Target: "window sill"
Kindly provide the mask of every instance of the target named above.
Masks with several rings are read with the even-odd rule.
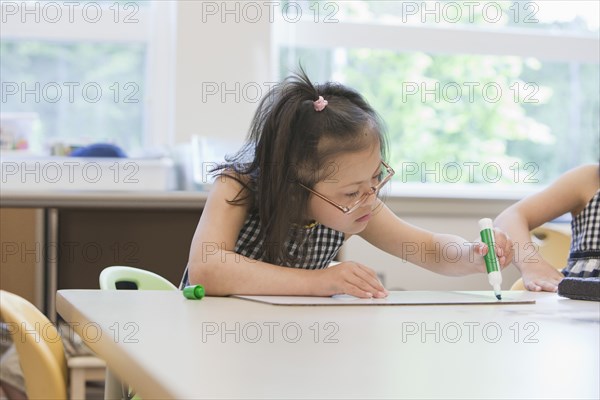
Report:
[[[433,184],[415,184],[395,182],[390,188],[384,191],[383,196],[384,202],[396,213],[401,216],[410,215],[460,217],[494,217],[506,208],[523,198],[542,189],[543,186],[514,187],[486,185],[469,185],[449,184],[445,185]]]
[[[510,186],[506,185],[448,184],[429,184],[413,183],[391,182],[390,187],[383,190],[385,196],[389,198],[413,198],[436,199],[491,200],[506,200],[517,201],[529,195],[537,192],[543,189],[545,185],[518,185]]]

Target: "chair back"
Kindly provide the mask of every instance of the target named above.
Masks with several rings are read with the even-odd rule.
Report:
[[[567,264],[570,249],[571,235],[562,230],[555,228],[550,225],[545,225],[534,229],[531,233],[533,239],[539,246],[539,254],[549,263],[557,269],[563,269]]]
[[[0,317],[8,325],[8,329],[16,348],[24,376],[26,393],[29,399],[67,399],[67,366],[64,349],[61,337],[56,328],[48,318],[27,300],[15,294],[0,289]]]
[[[106,268],[100,273],[99,280],[101,290],[120,290],[124,289],[137,290],[177,290],[177,287],[173,285],[170,281],[159,275],[149,271],[132,267],[124,266],[111,266]]]

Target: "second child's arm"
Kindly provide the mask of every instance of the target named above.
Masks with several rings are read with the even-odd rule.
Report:
[[[190,283],[204,285],[208,295],[223,296],[235,294],[258,295],[300,295],[329,296],[343,293],[361,297],[383,297],[380,293],[386,291],[378,280],[374,271],[358,263],[345,262],[324,270],[308,270],[282,267],[244,257],[234,252],[236,241],[247,215],[248,210],[246,206],[228,204],[226,200],[234,199],[242,186],[235,180],[227,177],[219,177],[215,181],[208,198],[193,239],[188,264]]]
[[[542,258],[532,245],[530,231],[566,213],[577,215],[584,207],[598,189],[598,165],[587,165],[572,170],[562,175],[549,187],[514,204],[501,213],[495,220],[495,224],[507,232],[514,240],[517,251],[514,263],[522,274],[524,285],[529,291],[556,291],[558,283],[564,277],[559,271]]]

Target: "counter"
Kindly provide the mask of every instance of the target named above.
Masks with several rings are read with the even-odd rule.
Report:
[[[191,241],[207,197],[207,192],[165,191],[45,191],[28,189],[23,191],[3,189],[0,193],[0,205],[3,217],[2,236],[2,275],[12,277],[2,282],[2,289],[13,291],[23,295],[43,310],[53,321],[56,317],[54,295],[58,289],[98,288],[98,275],[105,267],[115,265],[126,265],[150,270],[163,276],[177,286],[187,262]],[[17,281],[31,282],[26,289],[13,283]],[[22,237],[22,230],[34,232],[26,241]]]
[[[0,194],[0,206],[18,208],[61,208],[65,207],[74,208],[160,208],[168,207],[174,209],[202,209],[207,198],[208,192],[178,191],[158,191],[138,192],[110,191],[24,191],[2,190]]]

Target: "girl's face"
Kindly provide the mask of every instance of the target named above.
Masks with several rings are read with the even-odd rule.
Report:
[[[381,157],[378,143],[371,148],[361,152],[343,154],[334,159],[328,164],[323,172],[327,176],[320,179],[312,189],[330,200],[342,206],[351,206],[375,185],[380,177],[381,167]],[[308,217],[324,225],[347,234],[357,234],[365,229],[372,215],[373,210],[379,201],[375,194],[368,196],[364,202],[354,211],[345,215],[341,210],[323,199],[313,194],[309,197],[308,208]]]

